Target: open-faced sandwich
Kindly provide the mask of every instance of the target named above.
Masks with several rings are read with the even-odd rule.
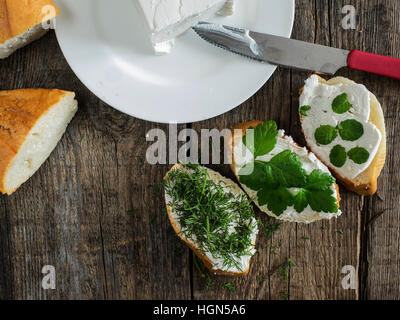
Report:
[[[36,0],[32,1],[22,0],[0,0],[0,59],[6,58],[19,49],[44,35],[48,29],[43,28],[42,23],[55,18],[58,13],[58,10],[52,0]]]
[[[174,38],[178,36],[195,25],[201,20],[204,20],[218,13],[227,16],[233,13],[234,0],[186,0],[182,1],[170,0],[133,0],[144,19],[145,26],[150,36],[151,42],[156,53],[161,54],[169,53],[174,44]]]
[[[381,106],[377,99],[364,85],[358,84],[346,78],[337,77],[327,81],[313,74],[306,82],[301,92],[299,109],[302,128],[307,144],[317,157],[329,167],[334,174],[347,188],[360,194],[371,195],[377,191],[377,179],[384,165],[386,157],[386,136],[384,118]]]
[[[48,157],[53,150],[64,133],[67,126],[77,111],[77,102],[74,98],[75,94],[69,91],[38,89],[23,89],[8,91],[0,91],[0,192],[7,194],[12,193],[35,173]]]
[[[166,207],[170,221],[176,233],[195,253],[204,263],[207,268],[216,274],[237,276],[244,275],[249,272],[251,258],[255,252],[255,246],[258,228],[251,202],[243,191],[231,180],[210,169],[196,165],[186,165],[176,164],[167,174],[164,179]]]
[[[275,218],[286,221],[304,223],[310,223],[318,220],[341,216],[339,205],[340,198],[338,188],[333,177],[326,166],[312,153],[296,144],[293,139],[285,135],[284,130],[277,130],[277,124],[273,121],[253,121],[240,124],[232,128],[233,137],[231,142],[233,158],[232,169],[244,189],[260,210]]]

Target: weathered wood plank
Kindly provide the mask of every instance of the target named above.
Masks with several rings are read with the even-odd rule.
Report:
[[[397,152],[400,141],[398,130],[400,124],[398,108],[400,104],[400,85],[398,81],[374,75],[355,73],[356,77],[366,85],[371,91],[375,93],[382,105],[386,119],[387,139],[387,162],[379,180],[379,188],[377,193],[374,197],[366,198],[362,216],[363,236],[361,258],[361,299],[400,299],[400,245],[399,230],[400,226],[399,185],[399,168],[400,164]],[[373,53],[394,56],[400,59],[400,5],[399,1],[374,1],[361,1],[358,6],[359,20],[357,28],[360,36],[355,40],[355,45]]]
[[[179,255],[174,255],[180,246],[163,214],[162,198],[154,196],[150,185],[160,182],[168,167],[152,166],[145,162],[146,141],[145,133],[156,125],[131,118],[106,106],[83,86],[68,67],[57,44],[55,35],[51,33],[8,59],[0,62],[1,88],[43,87],[68,89],[76,92],[80,110],[56,150],[38,172],[11,197],[2,197],[0,254],[1,259],[0,296],[21,299],[140,299],[161,298],[165,299],[190,298],[189,256],[187,248]],[[41,287],[42,267],[48,264],[55,266],[57,278],[57,290],[44,291]],[[131,216],[126,213],[133,209]],[[14,70],[10,74],[5,70]]]

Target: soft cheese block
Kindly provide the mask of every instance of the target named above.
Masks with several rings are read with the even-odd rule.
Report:
[[[56,146],[77,110],[77,102],[74,98],[75,94],[69,91],[38,89],[23,89],[8,91],[0,91],[0,193],[11,194],[34,174],[45,161]]]
[[[47,30],[42,27],[42,22],[55,18],[58,14],[58,10],[52,0],[0,0],[0,59],[6,58],[12,54],[12,53],[44,35]]]
[[[316,201],[323,201],[323,192],[314,188],[310,188],[306,186],[300,187],[285,187],[289,196],[294,198],[308,188],[310,193],[320,194],[321,196],[315,196],[316,200],[310,201],[311,205],[306,203],[301,210],[296,209],[295,202],[289,200],[288,206],[279,212],[274,212],[269,204],[260,204],[260,190],[255,190],[247,183],[248,179],[243,176],[243,168],[254,162],[267,163],[286,152],[290,151],[291,155],[287,158],[292,160],[294,155],[302,165],[300,170],[304,170],[306,175],[311,175],[317,172],[319,177],[327,177],[331,176],[329,169],[312,153],[296,144],[292,138],[285,135],[284,130],[278,130],[274,139],[275,143],[272,150],[262,155],[256,155],[244,144],[243,135],[250,129],[256,128],[263,123],[258,121],[238,125],[234,127],[235,131],[232,144],[233,148],[233,161],[232,168],[235,174],[239,179],[243,188],[249,196],[262,211],[275,218],[289,222],[308,223],[324,219],[329,219],[339,217],[342,213],[338,207],[340,197],[337,186],[332,176],[328,186],[328,199],[333,199],[335,210],[330,211],[326,210],[317,211],[312,203]],[[279,160],[284,171],[290,171],[293,164],[283,162],[286,157]],[[272,194],[273,201],[283,202],[285,197],[280,199],[281,192]],[[255,170],[253,174],[258,179],[263,179],[263,174],[254,167],[252,170]],[[273,166],[268,166],[269,170],[278,170]],[[265,180],[260,183],[266,186],[269,181]],[[268,189],[274,188],[272,187],[265,187]],[[238,134],[237,129],[241,129]],[[261,143],[256,141],[256,145]],[[280,175],[277,171],[275,175]],[[286,179],[291,178],[288,175]]]
[[[144,17],[146,26],[150,35],[151,41],[157,53],[168,53],[172,47],[174,38],[178,36],[202,20],[206,19],[217,13],[228,15],[232,14],[233,8],[233,0],[133,0],[137,7]]]

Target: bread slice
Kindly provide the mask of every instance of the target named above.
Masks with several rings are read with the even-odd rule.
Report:
[[[384,166],[386,158],[386,133],[384,116],[381,105],[376,97],[373,93],[369,92],[370,100],[370,115],[369,122],[375,125],[382,135],[381,141],[375,156],[367,169],[354,178],[352,179],[342,176],[338,173],[334,166],[329,163],[325,163],[337,179],[348,189],[362,195],[372,195],[376,193],[377,189],[377,180]],[[321,77],[317,76],[320,83],[329,85],[346,84],[355,84],[355,82],[343,77],[336,77],[327,81]],[[310,150],[314,151],[308,140],[306,139],[307,144]],[[300,120],[303,128],[303,117],[300,113]],[[303,87],[300,91],[300,95],[303,93]],[[318,153],[314,154],[318,157]]]
[[[55,18],[58,14],[58,10],[52,0],[37,0],[33,1],[19,0],[0,0],[0,59],[6,58],[19,49],[44,35],[48,31],[42,27],[42,22],[48,20]],[[54,10],[48,11],[46,6],[53,6]]]
[[[171,202],[171,198],[166,191],[165,196],[166,207],[169,219],[173,228],[181,240],[183,240],[203,262],[206,267],[212,272],[219,275],[234,276],[243,276],[249,273],[251,256],[245,256],[244,259],[245,259],[244,264],[248,266],[244,270],[237,270],[233,271],[227,270],[223,270],[220,268],[216,268],[211,256],[206,254],[200,247],[200,245],[193,239],[189,239],[181,232],[182,230],[176,214],[169,204]],[[232,193],[238,196],[245,195],[238,185],[231,180],[210,169],[206,168],[209,176],[214,182],[220,182]],[[165,176],[164,180],[166,180],[169,174],[175,170],[187,170],[180,164],[175,164]],[[252,239],[254,252],[258,230],[253,235]],[[256,223],[254,218],[254,223]]]
[[[34,174],[49,156],[66,130],[67,126],[77,111],[77,103],[73,92],[57,90],[35,89],[22,89],[9,91],[0,91],[0,192],[10,195]]]
[[[315,212],[311,209],[307,212],[298,213],[294,211],[290,214],[278,216],[272,212],[265,206],[260,206],[257,199],[257,193],[241,183],[242,187],[260,210],[268,215],[280,220],[289,222],[304,223],[308,224],[316,221],[340,216],[341,212],[340,210],[336,213]],[[242,143],[242,139],[246,132],[250,128],[255,128],[264,122],[261,121],[250,121],[248,122],[240,123],[231,128],[231,135],[227,140],[228,145],[232,154],[232,160],[231,169],[239,181],[239,169],[240,171],[238,156],[235,151],[238,146]],[[277,139],[279,140],[289,147],[291,151],[299,155],[303,159],[310,159],[310,162],[314,169],[318,169],[326,173],[329,173],[328,168],[311,153],[294,142],[293,139],[285,135],[283,130],[280,130]],[[335,182],[331,187],[337,201],[336,203],[339,209],[340,196],[338,186]]]

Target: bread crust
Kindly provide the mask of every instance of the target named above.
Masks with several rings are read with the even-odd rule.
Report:
[[[386,134],[384,114],[380,104],[375,95],[370,92],[370,107],[371,109],[369,122],[373,123],[382,134],[382,140],[375,156],[369,167],[354,179],[349,179],[342,176],[338,173],[334,166],[329,163],[326,163],[320,159],[331,171],[334,176],[348,189],[361,195],[372,195],[376,193],[377,189],[377,181],[386,161]],[[356,82],[343,77],[336,77],[329,80],[328,81],[317,75],[316,74],[320,83],[331,85],[334,85],[339,83],[346,84],[352,84]],[[306,139],[307,146],[312,151],[314,150]],[[303,116],[299,113],[301,125],[303,122]],[[300,95],[302,94],[304,87],[299,90]],[[304,135],[304,130],[302,125],[302,131]],[[317,153],[314,154],[318,157]]]
[[[42,115],[43,115],[54,105],[67,95],[75,93],[54,89],[19,89],[21,90],[0,91],[0,192],[4,194],[11,194],[16,190],[7,190],[5,184],[5,178],[8,170],[14,158],[25,141],[30,132]]]
[[[246,133],[246,132],[250,127],[255,128],[259,125],[265,122],[257,120],[250,121],[237,124],[231,128],[231,136],[227,137],[228,145],[230,149],[229,151],[232,155],[232,163],[230,166],[233,172],[239,181],[238,175],[236,174],[235,157],[234,152],[235,134],[235,130],[241,130],[241,136],[243,137]],[[340,201],[341,199],[338,184],[334,183],[337,195],[337,203],[338,209],[340,206]],[[264,210],[256,204],[259,209],[269,215],[277,219],[280,217],[277,217],[273,214]],[[297,147],[300,151],[302,148],[294,142],[293,147]],[[308,223],[320,220],[323,218],[312,221],[308,221]],[[291,222],[299,222],[297,221],[288,221]],[[315,214],[319,214],[316,211]],[[289,220],[284,220],[287,221]]]
[[[174,219],[173,220],[171,208],[166,201],[166,206],[168,217],[173,228],[176,233],[181,240],[185,242],[196,255],[204,264],[208,270],[215,274],[219,275],[235,277],[245,276],[249,273],[251,260],[250,260],[249,264],[249,268],[248,268],[242,272],[229,272],[222,270],[217,270],[213,269],[213,264],[211,260],[198,248],[197,248],[195,244],[191,242],[183,236],[179,227]],[[164,178],[165,181],[169,173],[175,170],[179,170],[183,168],[181,164],[175,164],[167,173]]]
[[[46,18],[51,19],[59,15],[59,11],[58,9],[52,0],[36,0],[32,1],[20,0],[0,0],[0,44],[4,43],[8,40],[26,32],[29,29],[36,25],[40,24]],[[56,15],[46,16],[47,12],[42,12],[43,8],[49,5],[54,6]]]

